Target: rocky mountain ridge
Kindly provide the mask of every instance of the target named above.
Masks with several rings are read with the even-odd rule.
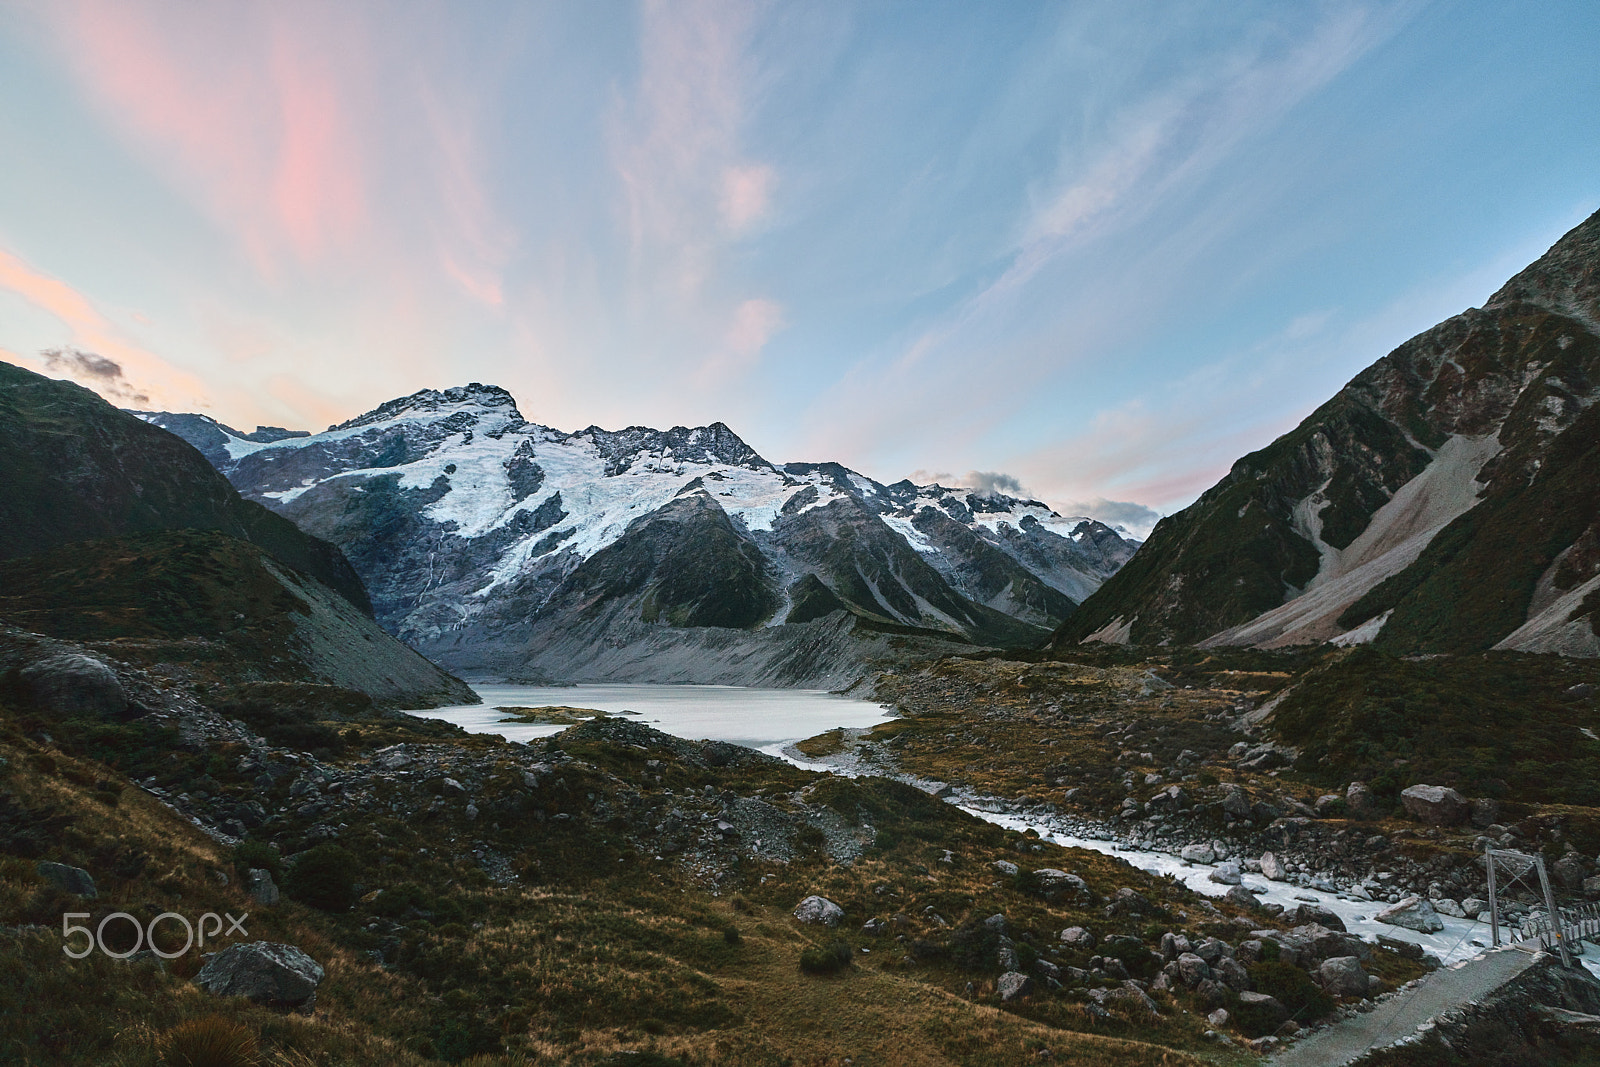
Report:
[[[860,643],[881,644],[886,633],[916,640],[1035,646],[1134,551],[1136,543],[1094,519],[1061,517],[1039,501],[901,481],[887,486],[837,464],[770,463],[722,423],[696,428],[561,431],[524,420],[509,392],[477,383],[441,391],[422,390],[311,436],[252,441],[200,416],[139,412],[141,418],[191,439],[244,494],[342,548],[369,587],[377,617],[389,630],[447,667],[482,676],[627,677],[637,680],[805,682],[833,678],[861,655],[810,625],[837,612]]]
[[[1325,641],[1366,643],[1403,653],[1465,652],[1491,648],[1600,656],[1600,467],[1600,216],[1597,212],[1475,310],[1470,309],[1413,338],[1365,370],[1292,432],[1236,463],[1228,475],[1187,509],[1160,522],[1137,557],[1090,598],[1056,633],[1057,648],[1088,640],[1274,647]]]

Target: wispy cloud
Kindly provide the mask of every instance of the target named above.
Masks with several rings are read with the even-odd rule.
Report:
[[[1136,92],[1098,112],[1062,149],[1052,176],[1037,183],[1016,217],[1013,240],[994,276],[925,322],[894,349],[863,357],[812,408],[814,449],[825,440],[842,443],[845,454],[893,454],[895,441],[912,438],[931,410],[941,413],[941,443],[973,452],[1006,430],[1038,390],[1131,345],[1163,309],[1162,284],[1182,284],[1218,241],[1235,232],[1242,208],[1237,197],[1206,186],[1223,166],[1236,166],[1247,147],[1265,137],[1298,107],[1400,27],[1411,8],[1326,7],[1301,22],[1296,36],[1287,28],[1195,55],[1168,77],[1144,80]],[[1122,480],[1134,482],[1149,453],[1121,448],[1095,462],[1107,491]],[[1061,496],[1086,495],[1089,485],[1072,490],[1059,473],[1042,478],[1036,465],[1024,471],[1035,485]],[[1210,208],[1181,213],[1177,206],[1205,193]],[[1171,423],[1151,430],[1150,438],[1175,431]],[[1057,459],[1082,460],[1082,455],[1058,450]]]
[[[41,273],[12,253],[0,248],[0,290],[9,291],[57,319],[66,328],[71,343],[40,354],[47,371],[68,376],[112,400],[143,404],[152,401],[191,408],[209,406],[201,381],[133,343],[82,294],[60,280]]]
[[[630,251],[630,303],[656,320],[673,323],[675,336],[652,338],[667,351],[711,348],[713,354],[702,363],[701,377],[750,368],[783,320],[782,308],[769,296],[750,292],[726,269],[732,249],[769,219],[779,176],[772,164],[747,157],[743,134],[754,113],[759,75],[750,47],[760,9],[749,0],[648,0],[641,13],[641,64],[635,92],[614,111],[611,126],[612,159],[621,185]]]

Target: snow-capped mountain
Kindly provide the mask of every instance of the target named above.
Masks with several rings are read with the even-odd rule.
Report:
[[[384,626],[442,663],[479,675],[545,673],[563,678],[640,673],[613,652],[643,642],[659,649],[661,630],[735,630],[758,636],[764,647],[826,617],[886,632],[922,633],[987,644],[1037,644],[1138,547],[1095,519],[1062,517],[1039,502],[904,481],[887,486],[836,464],[772,464],[721,423],[695,428],[561,431],[524,420],[510,394],[495,386],[473,384],[441,391],[422,390],[317,434],[297,436],[269,427],[247,436],[200,415],[139,413],[193,443],[246,495],[343,548],[366,584]],[[731,634],[701,634],[696,638],[727,644]]]

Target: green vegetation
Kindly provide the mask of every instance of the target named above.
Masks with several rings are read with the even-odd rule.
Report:
[[[1407,660],[1367,647],[1333,654],[1325,665],[1307,672],[1273,715],[1275,727],[1284,740],[1303,750],[1296,769],[1314,783],[1334,788],[1352,780],[1365,780],[1379,798],[1397,805],[1399,790],[1417,782],[1451,786],[1470,796],[1489,796],[1520,802],[1600,806],[1600,742],[1582,732],[1598,723],[1592,700],[1573,700],[1564,691],[1575,684],[1600,680],[1600,664],[1507,652]]]
[[[799,967],[805,973],[815,975],[827,975],[836,974],[851,967],[854,953],[850,945],[842,940],[802,950],[799,960]]]
[[[334,844],[324,844],[315,847],[301,856],[289,870],[284,887],[285,892],[294,899],[325,911],[346,911],[355,903],[356,858],[344,849]]]

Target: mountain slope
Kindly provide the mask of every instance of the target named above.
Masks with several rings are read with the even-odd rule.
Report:
[[[516,674],[532,667],[569,677],[574,664],[598,662],[572,642],[659,642],[650,629],[761,631],[806,623],[843,611],[877,634],[897,629],[961,643],[1036,645],[1136,547],[1099,522],[1061,517],[1039,502],[908,483],[886,486],[835,464],[770,464],[722,423],[696,428],[559,431],[525,421],[504,389],[476,384],[438,392],[425,389],[310,437],[251,442],[199,417],[144,412],[141,417],[197,439],[241,492],[343,548],[370,588],[377,617],[392,633],[458,669]],[[782,634],[762,636],[751,648],[793,643]],[[703,634],[692,639],[726,647],[728,634]]]
[[[73,542],[39,554],[0,563],[0,624],[66,641],[96,643],[117,659],[155,665],[170,676],[177,669],[205,685],[236,687],[254,682],[285,682],[336,687],[365,694],[379,707],[402,708],[477,702],[472,690],[384,632],[371,617],[316,579],[286,567],[259,546],[214,531],[164,530],[111,539]]]
[[[196,451],[178,438],[114,408],[93,392],[71,383],[49,379],[13,365],[0,363],[0,468],[5,474],[6,493],[0,495],[0,560],[19,557],[80,540],[167,529],[211,529],[257,544],[282,562],[317,578],[365,611],[371,606],[355,571],[339,551],[258,504],[244,499]]]
[[[7,491],[0,499],[0,623],[59,640],[112,642],[108,655],[182,667],[217,682],[268,681],[322,684],[360,692],[381,705],[400,708],[476,701],[469,688],[390,636],[375,623],[361,581],[340,550],[238,493],[196,450],[177,437],[115,408],[87,390],[0,363],[0,468]]]
[[[1189,508],[1162,521],[1133,561],[1086,601],[1056,634],[1058,648],[1087,639],[1270,646],[1326,640],[1368,642],[1396,652],[1464,652],[1495,647],[1600,655],[1595,584],[1600,561],[1600,381],[1600,218],[1600,213],[1582,223],[1487,301],[1415,337],[1367,369],[1293,431],[1243,460]]]

